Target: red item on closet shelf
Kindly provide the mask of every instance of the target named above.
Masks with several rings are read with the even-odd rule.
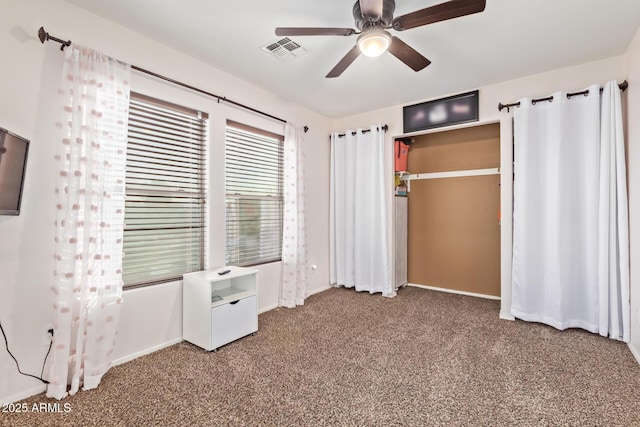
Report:
[[[406,141],[398,139],[395,142],[394,147],[395,169],[396,172],[400,172],[407,171],[407,166],[410,141]]]

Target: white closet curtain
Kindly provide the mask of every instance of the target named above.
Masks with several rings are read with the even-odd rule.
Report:
[[[283,164],[284,172],[283,240],[282,245],[282,279],[279,306],[292,308],[298,305],[303,305],[307,294],[308,281],[305,212],[305,192],[304,155],[303,148],[304,132],[302,128],[287,123],[285,127],[284,152]]]
[[[601,98],[601,150],[600,159],[599,264],[598,274],[599,282],[599,333],[604,336],[608,336],[630,342],[630,305],[629,238],[626,167],[621,95],[616,81],[610,81],[605,84]]]
[[[521,106],[514,114],[514,152],[515,162],[512,314],[520,319],[548,324],[559,329],[576,327],[628,342],[629,332],[628,226],[626,195],[626,179],[620,96],[616,81],[605,85],[602,103],[598,84],[590,87],[587,95],[568,98],[565,92],[554,93],[552,102],[544,101],[535,105],[527,98],[520,100]]]
[[[56,198],[54,294],[53,316],[54,326],[54,341],[47,375],[49,383],[46,396],[58,399],[77,393],[81,384],[85,390],[95,388],[111,365],[120,305],[122,301],[122,247],[124,211],[124,186],[130,67],[92,50],[74,45],[67,48],[59,99],[60,119],[57,124],[57,134],[55,188]]]
[[[332,286],[354,287],[357,291],[380,292],[385,296],[395,295],[391,279],[391,271],[388,254],[387,214],[388,202],[384,163],[384,130],[377,124],[364,133],[360,128],[355,133],[349,130],[341,138],[336,132],[331,135],[330,256],[330,278]]]

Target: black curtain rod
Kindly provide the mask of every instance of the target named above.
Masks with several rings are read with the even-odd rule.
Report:
[[[519,101],[514,103],[506,104],[499,103],[498,108],[501,112],[505,107],[509,113],[510,112],[510,108],[514,107],[518,107],[522,104]],[[575,92],[566,94],[569,99],[574,96],[582,95],[586,96],[589,94],[589,90],[585,90],[583,91]],[[540,98],[530,100],[534,106],[537,102],[552,101],[553,99],[553,95],[548,97]],[[624,92],[628,87],[628,83],[626,80],[618,85],[619,89]],[[600,88],[600,92],[602,92],[604,88]]]
[[[269,118],[283,123],[287,123],[287,121],[283,119],[254,108],[213,93],[203,90],[179,81],[131,64],[131,69],[150,75],[157,78],[194,91],[217,99],[218,103],[222,101],[252,112]],[[43,45],[45,41],[53,41],[61,44],[60,50],[63,51],[65,47],[71,46],[71,40],[64,40],[52,36],[41,27],[37,33],[40,40]],[[305,134],[309,130],[308,126],[304,126],[304,130]]]
[[[384,124],[386,125],[382,126],[382,130],[386,132],[388,129],[388,125]],[[372,131],[369,129],[364,129],[363,128],[362,133],[366,133]],[[343,137],[346,136],[346,133],[336,135],[339,137]],[[354,136],[358,133],[356,131],[354,131],[350,133]]]

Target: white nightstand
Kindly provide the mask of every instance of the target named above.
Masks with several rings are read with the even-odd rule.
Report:
[[[218,269],[196,272],[183,275],[183,339],[209,351],[213,351],[222,346],[247,335],[256,333],[258,329],[257,300],[257,270],[249,268],[237,267],[226,267]],[[219,276],[218,272],[227,269],[231,271],[226,274]]]

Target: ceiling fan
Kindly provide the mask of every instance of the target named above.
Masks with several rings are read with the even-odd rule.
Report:
[[[316,28],[280,27],[275,29],[276,36],[349,36],[358,34],[357,43],[338,63],[325,77],[331,78],[340,76],[346,69],[361,54],[372,57],[379,56],[387,50],[397,58],[415,71],[420,71],[432,62],[397,37],[390,34],[388,30],[401,31],[484,11],[487,0],[453,0],[422,9],[394,18],[395,0],[358,0],[353,7],[353,15],[357,30],[350,28]]]

